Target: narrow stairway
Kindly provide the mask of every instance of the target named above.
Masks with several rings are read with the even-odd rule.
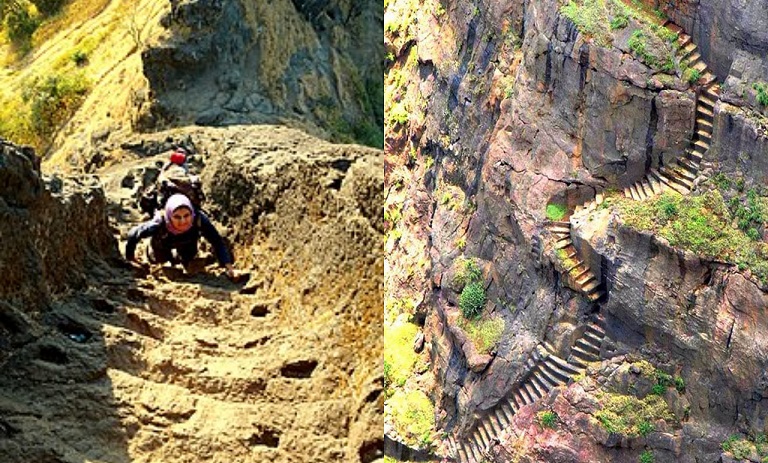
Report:
[[[582,336],[577,339],[572,347],[567,361],[554,354],[555,349],[545,342],[537,346],[526,363],[526,371],[521,382],[514,386],[508,396],[500,401],[479,420],[467,437],[458,439],[453,436],[449,438],[449,449],[453,458],[460,463],[478,463],[484,461],[484,456],[495,442],[499,440],[502,433],[511,425],[515,415],[522,408],[535,402],[549,394],[554,388],[565,385],[575,376],[584,373],[589,362],[599,361],[601,348],[605,336],[604,319],[598,314],[586,327]]]

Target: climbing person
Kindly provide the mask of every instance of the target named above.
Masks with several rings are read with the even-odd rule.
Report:
[[[198,241],[201,235],[213,246],[219,264],[226,268],[226,275],[235,282],[238,278],[233,267],[233,258],[227,249],[221,236],[204,212],[195,208],[189,198],[181,194],[174,194],[168,199],[163,210],[158,210],[152,219],[138,225],[129,231],[125,251],[127,262],[136,262],[135,250],[138,243],[141,239],[151,237],[150,246],[147,254],[151,263],[180,263],[187,269],[198,252]]]
[[[155,214],[155,210],[162,210],[169,197],[175,194],[182,194],[188,197],[194,206],[195,211],[201,210],[205,197],[199,177],[190,173],[187,163],[188,153],[184,148],[177,148],[172,153],[169,159],[160,170],[156,182],[148,187],[141,195],[139,202],[140,209],[151,217]]]

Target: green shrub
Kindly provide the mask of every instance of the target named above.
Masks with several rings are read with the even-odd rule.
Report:
[[[665,387],[671,387],[674,383],[672,376],[662,371],[657,369],[655,372],[655,376],[658,384],[659,384]]]
[[[622,15],[617,15],[611,20],[610,25],[611,30],[615,30],[622,29],[628,26],[628,19],[626,16]]]
[[[764,105],[768,105],[768,92],[766,84],[762,83],[754,83],[753,87],[757,92],[757,100],[760,104]]]
[[[646,450],[640,455],[639,462],[642,463],[654,463],[655,460],[652,451],[648,450]]]
[[[82,66],[88,63],[88,58],[87,53],[79,49],[72,53],[72,54],[71,58],[75,65],[78,66]]]
[[[658,384],[653,385],[651,393],[660,396],[664,394],[667,388],[664,385],[656,383]]]
[[[547,205],[546,210],[546,216],[549,220],[556,221],[560,221],[566,214],[567,209],[565,205],[561,204],[552,203]]]
[[[670,195],[662,195],[659,199],[657,205],[658,214],[660,219],[664,223],[672,218],[677,215],[678,211],[677,203],[677,199]]]
[[[690,84],[696,84],[701,77],[701,73],[698,69],[689,68],[684,71],[683,75],[683,79]]]
[[[470,319],[476,318],[481,312],[487,300],[486,294],[483,284],[479,280],[466,285],[462,291],[459,298],[459,305],[465,318]]]
[[[469,259],[461,257],[456,260],[454,264],[456,270],[453,283],[461,287],[465,287],[467,284],[480,281],[482,278],[482,273],[474,259]]]
[[[685,391],[685,382],[683,378],[678,376],[674,377],[675,389],[680,393],[684,393]]]
[[[654,431],[654,427],[653,424],[652,424],[647,421],[643,421],[638,424],[637,429],[638,427],[638,434],[643,437],[645,437],[649,434]]]
[[[628,44],[631,51],[646,64],[651,67],[655,67],[658,66],[658,59],[648,49],[647,36],[642,30],[635,30],[630,37]]]
[[[84,100],[86,95],[90,88],[90,82],[80,73],[52,74],[39,81],[28,91],[24,93],[23,97],[30,105],[31,124],[36,133],[42,137],[50,136],[75,113]]]
[[[66,0],[30,0],[36,7],[39,12],[45,16],[50,16],[60,11],[62,7]]]
[[[505,326],[505,322],[503,318],[499,317],[494,317],[490,319],[468,320],[462,324],[462,328],[466,331],[469,337],[479,352],[484,353],[491,353],[501,339]]]
[[[9,38],[13,44],[28,50],[30,41],[33,34],[40,24],[39,20],[35,18],[23,7],[19,7],[11,10],[6,17],[6,21],[5,25]]]
[[[537,414],[537,420],[540,426],[546,428],[555,429],[558,420],[558,416],[555,412],[551,411],[542,411]]]

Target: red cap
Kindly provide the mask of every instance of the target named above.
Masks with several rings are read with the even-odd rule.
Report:
[[[186,162],[186,154],[184,150],[180,149],[178,149],[172,153],[170,157],[170,161],[174,164],[181,166]]]

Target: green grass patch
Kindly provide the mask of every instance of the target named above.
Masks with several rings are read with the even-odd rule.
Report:
[[[555,429],[558,421],[558,416],[555,412],[551,411],[542,411],[537,414],[537,421],[539,425],[543,428]]]
[[[552,203],[546,206],[546,215],[547,219],[554,221],[559,221],[565,217],[567,210],[566,205],[562,204]]]
[[[424,392],[418,390],[407,392],[401,390],[396,392],[387,401],[387,407],[393,420],[397,433],[404,438],[407,444],[424,447],[431,444],[431,436],[434,431],[435,422],[434,417],[434,406]]]
[[[674,422],[674,417],[665,401],[657,395],[649,395],[642,399],[628,395],[606,393],[599,397],[602,408],[594,414],[596,418],[609,433],[627,436],[636,436],[641,435],[641,430],[646,431],[648,427],[642,423],[650,423],[660,420]]]
[[[654,463],[655,460],[653,452],[650,450],[644,450],[646,451],[642,452],[639,458],[639,463]]]
[[[503,318],[499,317],[494,317],[487,319],[465,320],[461,323],[461,327],[467,334],[479,352],[488,354],[492,352],[501,339],[505,326],[505,322]]]
[[[402,386],[408,378],[412,375],[419,356],[413,350],[413,342],[418,331],[417,325],[402,320],[402,318],[391,325],[385,325],[384,330],[384,344],[386,347],[384,354],[385,365],[389,365],[389,377],[387,378],[390,383],[397,386]]]
[[[743,229],[734,229],[730,226],[734,219],[747,220],[744,224],[746,229],[754,228],[758,216],[764,220],[762,205],[765,205],[765,198],[759,198],[753,193],[753,203],[761,206],[750,209],[748,196],[744,213],[732,215],[725,203],[719,191],[709,191],[702,195],[684,197],[672,193],[668,193],[647,201],[637,202],[617,197],[612,201],[618,206],[622,219],[627,226],[641,230],[650,231],[668,240],[672,246],[679,247],[708,258],[727,261],[738,265],[742,270],[748,269],[764,283],[768,283],[768,244],[753,240]]]

